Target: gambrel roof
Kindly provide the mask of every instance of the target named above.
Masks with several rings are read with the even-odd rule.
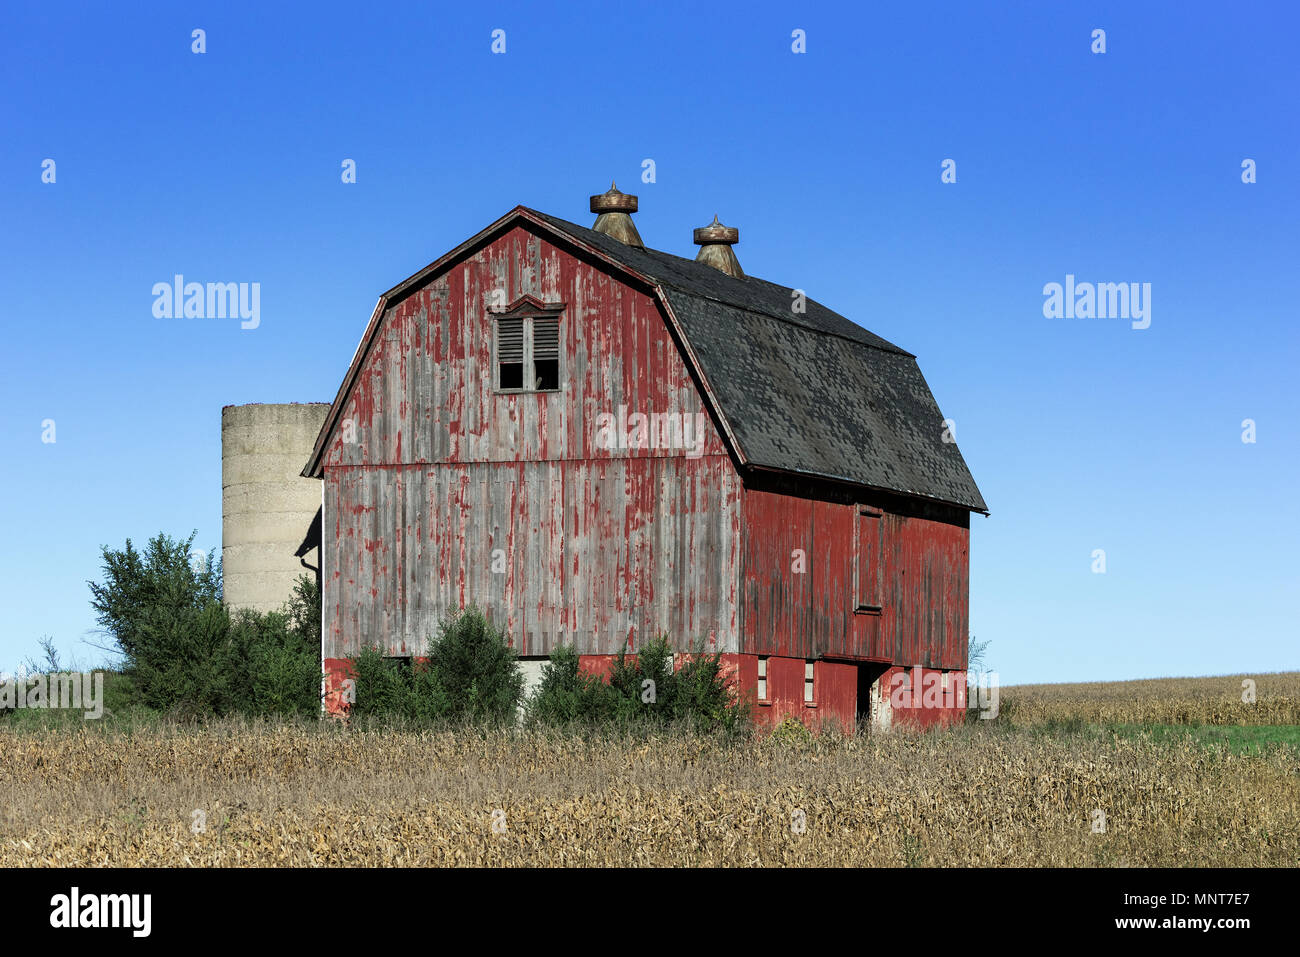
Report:
[[[808,297],[804,313],[792,310],[795,290],[750,276],[734,277],[695,261],[655,250],[631,247],[602,233],[520,206],[381,297],[303,474],[319,477],[324,449],[386,306],[406,297],[505,230],[526,223],[552,241],[599,259],[655,293],[740,467],[762,468],[829,479],[987,512],[986,505],[955,443],[944,441],[943,417],[912,355]]]

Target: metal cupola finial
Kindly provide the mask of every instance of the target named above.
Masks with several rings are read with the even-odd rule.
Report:
[[[738,228],[723,226],[715,213],[712,223],[704,227],[696,228],[693,232],[693,242],[701,247],[696,260],[737,278],[744,278],[744,274],[731,246],[740,241]]]
[[[644,244],[632,221],[630,214],[638,210],[638,198],[634,195],[626,194],[619,191],[612,179],[611,186],[606,193],[590,196],[590,211],[599,214],[592,228],[597,232],[607,235],[627,245],[644,249]]]

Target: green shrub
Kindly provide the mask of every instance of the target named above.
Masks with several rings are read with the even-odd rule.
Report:
[[[626,647],[621,649],[610,671],[609,684],[617,693],[616,715],[619,719],[636,721],[647,720],[655,724],[671,721],[677,713],[676,700],[677,683],[673,663],[673,654],[665,636],[648,641],[635,657],[628,657]]]
[[[320,704],[319,646],[308,645],[284,612],[261,613],[242,609],[232,617],[218,601],[196,608],[165,602],[145,613],[137,633],[135,653],[127,670],[144,705],[183,718],[241,713],[247,716],[317,716]]]
[[[137,686],[131,676],[122,672],[104,670],[104,707],[106,716],[121,717],[142,709],[142,704]]]
[[[161,533],[149,541],[143,553],[137,551],[129,538],[121,551],[102,548],[104,582],[88,582],[92,595],[91,603],[101,627],[105,629],[130,666],[141,654],[158,660],[147,644],[149,637],[142,634],[147,621],[153,621],[151,634],[157,639],[160,635],[159,628],[165,628],[158,616],[180,618],[185,609],[198,611],[222,600],[220,563],[210,553],[200,562],[194,562],[191,554],[194,532],[183,541]]]
[[[580,673],[578,654],[570,647],[557,648],[543,671],[542,682],[528,707],[531,722],[559,726],[608,722],[655,727],[675,725],[704,730],[740,731],[748,726],[749,711],[747,703],[739,699],[732,681],[723,676],[720,653],[710,654],[697,649],[686,656],[680,668],[673,669],[674,653],[664,635],[646,643],[634,658],[622,649],[613,664],[607,684],[598,678]]]
[[[515,654],[504,636],[474,607],[440,624],[438,634],[430,640],[423,661],[385,657],[379,648],[366,647],[350,660],[356,698],[349,712],[355,717],[372,720],[404,719],[422,723],[445,721],[459,723],[504,724],[514,722],[522,699],[524,682]]]
[[[617,703],[615,690],[598,676],[583,673],[580,669],[580,658],[574,646],[559,646],[551,654],[547,663],[543,665],[540,684],[527,703],[526,714],[529,723],[561,727],[607,721],[615,716]]]
[[[385,657],[378,647],[366,647],[350,660],[355,696],[349,712],[355,718],[382,723],[396,718],[426,724],[449,718],[454,711],[453,703],[425,662],[412,663],[410,659]]]
[[[213,713],[224,706],[229,684],[226,656],[230,619],[221,603],[220,567],[211,553],[196,563],[191,554],[194,533],[182,541],[161,533],[149,541],[143,553],[136,550],[129,538],[121,551],[102,547],[103,583],[88,582],[98,621],[124,659],[124,670],[131,676],[140,704],[184,718]]]
[[[389,716],[400,712],[407,690],[402,670],[396,662],[385,657],[377,647],[363,647],[349,662],[353,682],[354,700],[350,707],[350,714],[362,718]]]
[[[524,678],[518,666],[517,656],[500,631],[494,628],[477,608],[471,606],[458,617],[441,622],[438,634],[429,643],[424,668],[427,672],[429,685],[445,697],[448,710],[445,716],[453,719],[496,724],[513,723],[523,696]]]
[[[812,733],[801,721],[790,715],[786,715],[776,727],[772,729],[768,742],[775,745],[785,745],[793,747],[802,747],[812,744],[814,739]]]
[[[302,574],[295,583],[293,594],[279,611],[264,613],[243,609],[232,616],[228,642],[223,654],[222,669],[226,677],[225,696],[218,706],[221,713],[238,712],[248,716],[317,717],[320,710],[320,596],[314,578]]]
[[[314,649],[317,664],[320,664],[322,609],[322,599],[321,588],[315,577],[304,574],[298,577],[291,595],[283,610],[288,620],[288,630],[306,646]]]
[[[748,727],[750,716],[749,703],[738,695],[734,678],[723,675],[721,653],[706,653],[701,650],[691,652],[675,675],[674,699],[675,719],[710,729],[736,732]]]
[[[458,714],[452,695],[442,684],[439,677],[426,662],[416,662],[409,668],[409,690],[400,713],[410,720],[421,723],[426,723],[454,717]]]
[[[226,700],[222,704],[222,711],[237,711],[250,716],[315,717],[320,713],[320,686],[319,644],[311,644],[295,626],[287,612],[259,613],[245,610],[238,613],[232,622],[225,666],[229,681]]]
[[[312,577],[301,575],[283,610],[265,614],[243,610],[233,616],[223,607],[220,564],[210,555],[195,563],[190,555],[194,534],[181,541],[161,533],[150,540],[143,553],[136,551],[129,538],[121,551],[103,548],[103,582],[91,583],[92,607],[123,658],[126,701],[184,719],[238,712],[250,716],[316,716],[320,711],[320,591]]]
[[[128,669],[140,694],[140,700],[148,707],[184,719],[225,712],[232,685],[227,651],[231,624],[229,616],[219,601],[209,601],[198,607],[169,599],[145,610],[133,627],[132,635],[133,651]]]

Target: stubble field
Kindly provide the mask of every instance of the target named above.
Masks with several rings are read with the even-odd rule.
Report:
[[[592,737],[507,731],[363,731],[328,725],[279,726],[224,722],[201,726],[68,721],[44,727],[0,720],[0,761],[6,784],[0,816],[0,866],[326,866],[373,865],[834,866],[1295,866],[1300,852],[1300,674],[1259,675],[1256,702],[1241,702],[1241,677],[1003,689],[1001,718],[935,733],[897,732],[849,737],[784,734],[729,742],[686,735]]]

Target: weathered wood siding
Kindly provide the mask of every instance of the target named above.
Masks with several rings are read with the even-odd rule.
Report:
[[[741,606],[743,652],[806,658],[826,656],[885,661],[908,666],[966,669],[969,565],[969,515],[964,511],[920,504],[902,506],[894,499],[858,499],[850,493],[821,491],[824,500],[792,490],[780,491],[746,488],[742,508],[743,558]],[[881,607],[879,613],[856,613],[857,525],[860,504],[874,505],[881,513],[875,553],[865,557],[877,563]]]
[[[328,445],[324,466],[607,459],[613,456],[651,457],[666,454],[656,450],[600,450],[593,447],[596,417],[624,406],[631,412],[703,412],[701,400],[653,297],[518,227],[388,309]],[[567,304],[561,322],[562,394],[509,394],[493,391],[491,307],[512,304],[524,296]],[[704,455],[725,455],[727,450],[707,415]],[[356,441],[347,443],[342,424],[353,421]]]
[[[326,447],[323,567],[326,658],[346,658],[365,642],[379,644],[391,654],[419,654],[439,619],[475,602],[511,636],[521,654],[546,654],[558,641],[575,642],[583,654],[611,653],[628,640],[665,631],[676,640],[713,636],[718,650],[737,650],[740,481],[708,415],[699,456],[686,449],[605,449],[595,442],[600,413],[704,413],[704,405],[654,300],[593,264],[518,227],[462,260],[387,311]],[[498,394],[492,384],[493,306],[510,305],[525,295],[564,304],[560,393]]]

